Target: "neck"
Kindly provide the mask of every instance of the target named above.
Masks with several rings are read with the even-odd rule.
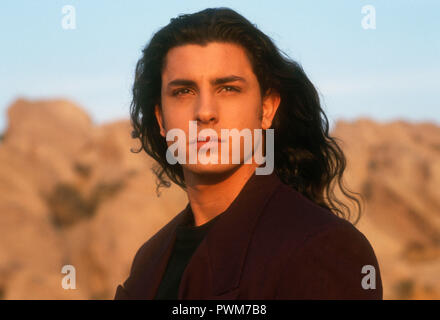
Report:
[[[209,221],[226,210],[238,195],[246,183],[255,172],[255,170],[258,165],[254,164],[243,164],[232,171],[224,174],[214,175],[198,174],[184,169],[184,176],[187,189],[187,194],[194,217],[195,226],[199,226]]]

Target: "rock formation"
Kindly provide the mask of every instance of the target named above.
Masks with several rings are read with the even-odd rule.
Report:
[[[155,195],[155,177],[151,171],[153,162],[144,152],[132,153],[129,148],[139,148],[137,141],[131,138],[131,127],[128,119],[96,126],[82,109],[70,102],[58,100],[30,101],[19,99],[8,108],[8,126],[0,141],[0,299],[109,299],[113,297],[117,285],[126,279],[134,255],[139,247],[187,204],[186,194],[177,185],[163,191],[161,198]],[[413,124],[401,121],[382,124],[366,119],[360,119],[354,122],[338,121],[332,134],[339,139],[348,160],[345,180],[350,189],[361,192],[365,199],[362,218],[356,226],[367,236],[376,251],[383,276],[385,298],[427,299],[440,297],[440,189],[440,127],[429,123]],[[73,265],[76,270],[77,290],[64,290],[61,285],[63,275],[60,268],[65,265]]]

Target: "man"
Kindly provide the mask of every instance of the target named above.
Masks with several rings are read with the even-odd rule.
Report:
[[[345,207],[334,195],[330,186],[335,178],[345,195],[359,203],[340,183],[345,166],[345,157],[333,138],[328,136],[328,121],[321,108],[316,90],[299,65],[281,54],[269,38],[241,15],[227,8],[217,8],[178,17],[154,35],[137,64],[131,113],[135,136],[140,139],[143,149],[159,163],[155,171],[159,181],[158,187],[170,185],[166,177],[183,188],[187,193],[189,202],[186,208],[141,246],[134,259],[128,279],[117,288],[115,299],[382,299],[382,286],[378,262],[369,241],[345,218],[345,212],[335,205]],[[262,130],[266,133],[273,129],[275,139],[272,147],[264,134],[262,143],[267,162],[271,154],[275,158],[275,169],[267,174],[256,174],[263,167],[256,159],[256,144],[247,155],[245,138],[236,147],[221,136],[221,129],[236,129],[240,132]],[[177,128],[186,138],[181,145],[215,159],[221,159],[219,150],[226,150],[229,161],[191,162],[187,151],[182,161],[170,164],[170,149],[174,142],[169,133]],[[207,142],[201,133],[207,129],[216,134]],[[191,139],[190,123],[196,123],[197,139]],[[240,163],[231,161],[233,153],[239,151]]]

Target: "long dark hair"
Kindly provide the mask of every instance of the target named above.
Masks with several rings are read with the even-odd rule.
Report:
[[[292,60],[275,46],[271,39],[245,18],[229,8],[211,8],[192,14],[185,14],[172,19],[168,25],[157,31],[143,50],[143,55],[137,63],[133,88],[133,98],[130,109],[131,119],[133,127],[133,137],[140,139],[141,147],[136,152],[143,150],[158,163],[152,168],[157,177],[157,189],[170,186],[170,180],[185,189],[185,184],[182,167],[179,163],[172,165],[167,162],[166,157],[167,142],[161,135],[154,113],[155,104],[160,104],[161,96],[161,76],[166,54],[171,48],[187,44],[205,45],[210,42],[225,42],[237,44],[244,48],[258,80],[262,95],[271,88],[280,94],[281,102],[271,126],[274,130],[275,172],[281,180],[317,204],[346,219],[350,219],[350,211],[348,206],[336,197],[334,190],[336,182],[344,195],[356,204],[358,212],[355,225],[359,219],[361,212],[361,202],[351,194],[363,195],[347,190],[343,183],[342,175],[346,167],[346,159],[335,138],[329,136],[329,125],[327,117],[322,109],[317,91],[299,64]]]

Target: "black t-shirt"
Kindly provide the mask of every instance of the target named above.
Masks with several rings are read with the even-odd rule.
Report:
[[[189,219],[176,228],[176,238],[171,256],[168,262],[166,270],[154,300],[177,299],[178,297],[178,291],[182,275],[193,254],[207,233],[209,229],[215,222],[219,218],[221,214],[202,225],[198,226],[194,226],[194,219],[192,211]]]

